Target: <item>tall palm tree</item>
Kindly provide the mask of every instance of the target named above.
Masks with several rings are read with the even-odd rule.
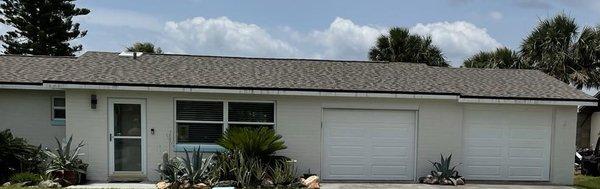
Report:
[[[532,68],[529,65],[525,64],[521,60],[520,56],[517,52],[505,47],[501,47],[494,50],[495,51],[488,52],[482,51],[472,56],[464,61],[462,67],[473,68],[480,68],[503,69],[528,69]]]
[[[130,52],[139,52],[157,54],[162,54],[163,52],[161,48],[157,47],[155,47],[155,45],[149,42],[135,42],[131,47],[127,47],[126,50]]]
[[[527,64],[579,89],[584,87],[589,88],[598,88],[600,84],[600,28],[585,27],[579,36],[578,27],[573,18],[569,17],[564,14],[560,14],[550,19],[542,20],[534,30],[524,40],[521,46],[521,50],[522,60]]]
[[[369,59],[375,61],[405,62],[424,63],[431,66],[449,67],[449,65],[443,54],[439,48],[433,44],[430,36],[425,37],[413,34],[410,34],[408,29],[396,27],[389,30],[389,35],[383,35],[378,38],[374,47],[371,48],[369,54]]]

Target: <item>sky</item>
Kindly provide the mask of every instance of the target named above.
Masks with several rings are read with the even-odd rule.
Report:
[[[581,27],[600,25],[600,1],[592,0],[430,0],[407,1],[391,0],[367,1],[341,0],[337,1],[321,0],[258,0],[254,1],[242,0],[234,1],[228,0],[77,0],[77,6],[91,9],[91,14],[75,18],[88,33],[84,38],[76,39],[74,43],[83,44],[84,51],[122,51],[134,42],[145,41],[154,43],[168,53],[237,56],[366,60],[369,48],[373,45],[376,38],[384,33],[391,27],[408,27],[412,33],[431,36],[435,45],[439,46],[452,66],[459,67],[465,58],[477,52],[490,50],[504,46],[517,50],[522,40],[540,20],[561,13],[574,17]]]

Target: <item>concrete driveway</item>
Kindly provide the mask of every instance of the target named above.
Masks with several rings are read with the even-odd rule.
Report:
[[[488,189],[574,189],[574,187],[564,186],[538,185],[517,185],[495,184],[469,184],[461,186],[443,186],[437,185],[415,184],[394,184],[372,183],[321,183],[322,189],[347,189],[351,188],[372,189],[479,189],[483,188]]]

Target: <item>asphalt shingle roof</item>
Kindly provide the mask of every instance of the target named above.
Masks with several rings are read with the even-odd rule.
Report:
[[[210,56],[144,54],[136,58],[119,56],[118,53],[106,52],[88,52],[77,58],[24,57],[20,56],[0,56],[0,83],[20,82],[25,83],[59,82],[74,83],[89,83],[131,85],[150,85],[154,86],[232,88],[328,91],[434,94],[454,94],[466,97],[529,99],[593,100],[594,98],[548,75],[536,70],[451,68],[431,67],[423,64],[405,63],[392,63],[361,61],[344,61],[322,60],[230,57]]]

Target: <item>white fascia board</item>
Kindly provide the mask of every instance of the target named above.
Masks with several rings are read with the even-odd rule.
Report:
[[[205,93],[241,94],[268,95],[306,96],[342,97],[361,97],[384,98],[396,98],[419,99],[458,99],[458,95],[439,95],[417,94],[378,93],[371,93],[359,92],[355,93],[351,92],[334,92],[312,91],[273,90],[258,90],[236,89],[220,89],[198,88],[163,87],[130,86],[102,85],[77,84],[44,83],[43,86],[48,88],[59,89],[82,89],[105,90],[115,90],[138,91],[163,92],[182,92]]]
[[[498,104],[515,104],[538,105],[553,105],[576,106],[596,106],[598,102],[576,101],[572,101],[550,100],[528,100],[506,99],[501,99],[467,98],[460,98],[457,100],[461,103],[475,103]]]
[[[0,84],[0,89],[12,89],[31,90],[63,90],[61,89],[52,88],[41,85],[36,85],[18,84]]]
[[[460,97],[456,95],[415,94],[381,93],[371,93],[359,92],[355,93],[349,92],[334,92],[312,91],[271,90],[259,90],[237,89],[220,89],[198,88],[172,87],[157,87],[135,86],[100,85],[80,84],[70,84],[44,83],[42,87],[52,89],[62,90],[63,89],[82,89],[105,90],[145,91],[154,92],[181,92],[204,93],[238,94],[269,95],[303,96],[341,97],[359,97],[382,98],[416,99],[447,100],[456,100],[460,103],[476,103],[499,104],[517,104],[540,105],[553,105],[576,106],[596,106],[597,102],[575,101],[545,100],[529,100],[507,99],[468,98]]]

